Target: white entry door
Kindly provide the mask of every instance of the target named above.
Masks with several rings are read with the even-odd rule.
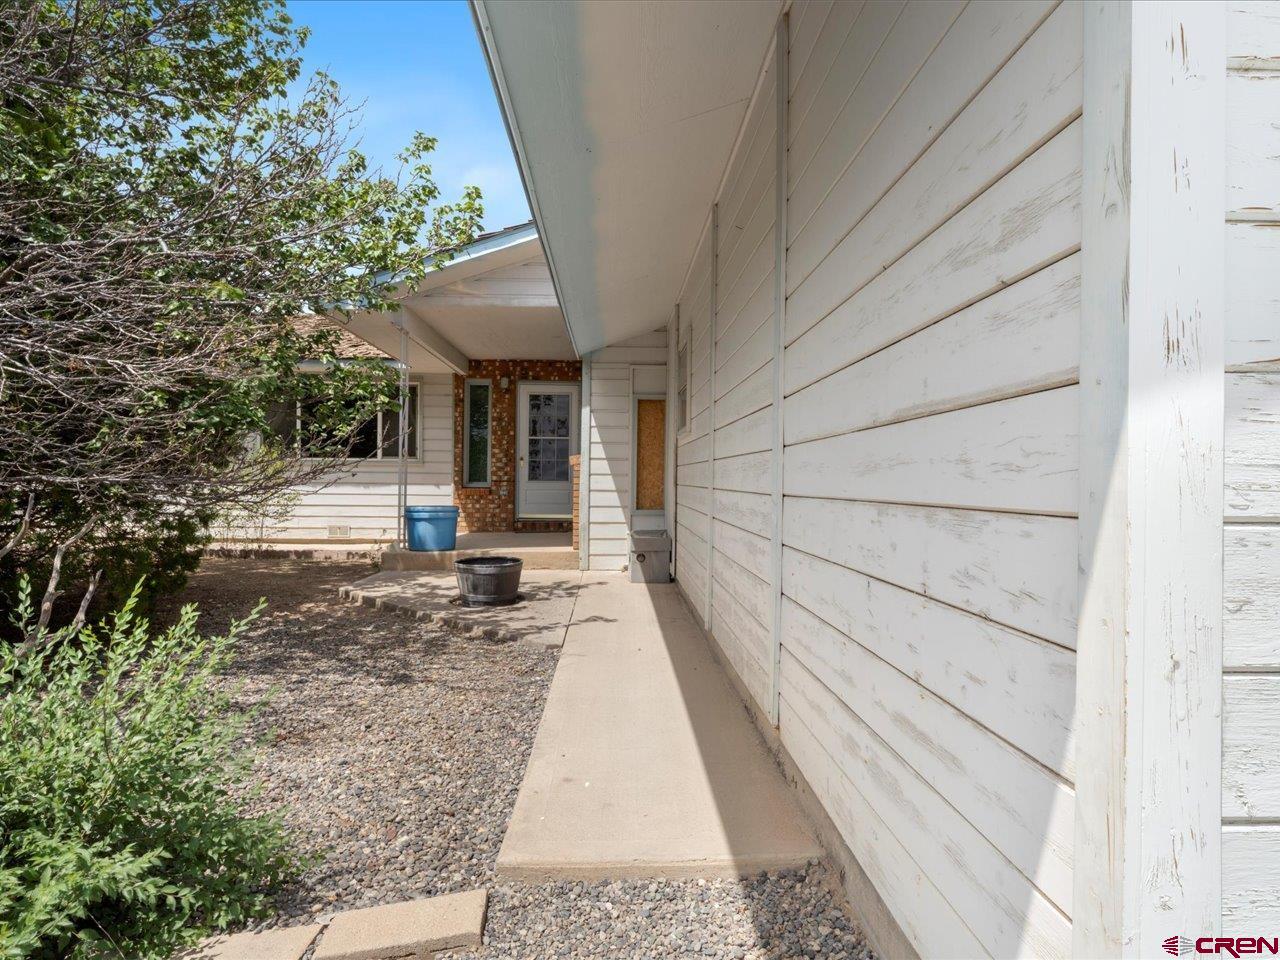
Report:
[[[578,449],[579,385],[570,383],[542,382],[521,382],[518,387],[517,432],[517,516],[524,518],[570,518],[572,510],[572,485],[569,459]]]

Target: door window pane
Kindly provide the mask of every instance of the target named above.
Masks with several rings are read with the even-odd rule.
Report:
[[[529,437],[570,437],[570,396],[563,394],[531,394],[529,398],[529,422],[528,429]]]
[[[562,393],[529,394],[528,430],[528,452],[526,474],[528,480],[565,481],[572,479],[569,462],[572,429],[572,409],[571,396]]]

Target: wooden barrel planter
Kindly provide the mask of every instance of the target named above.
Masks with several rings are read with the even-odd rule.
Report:
[[[516,603],[520,600],[519,587],[523,563],[520,558],[495,556],[483,556],[458,559],[454,563],[461,603],[466,606],[498,606]]]

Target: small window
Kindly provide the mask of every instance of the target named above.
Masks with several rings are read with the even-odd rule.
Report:
[[[463,481],[465,487],[489,487],[491,460],[491,382],[487,380],[468,380],[465,384],[464,407],[464,447],[463,456],[464,474]]]
[[[399,458],[399,434],[400,412],[398,405],[379,414],[381,424],[379,435],[382,439],[379,456],[383,458]],[[417,458],[417,431],[418,387],[411,384],[408,389],[406,445],[406,457]]]
[[[677,415],[677,430],[683,430],[689,427],[689,382],[690,378],[689,345],[686,338],[685,343],[680,346],[677,353],[676,389]]]

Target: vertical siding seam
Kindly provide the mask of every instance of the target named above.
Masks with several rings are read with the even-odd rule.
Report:
[[[784,441],[783,400],[784,386],[783,375],[786,293],[786,219],[788,184],[789,28],[789,11],[779,18],[775,43],[775,111],[776,133],[775,155],[774,294],[772,395],[773,421],[771,463],[772,480],[771,609],[771,661],[769,717],[775,728],[780,724],[781,622],[782,603],[783,473]]]
[[[717,319],[719,292],[719,200],[712,205],[711,222],[711,287],[710,294],[708,363],[709,371],[708,388],[709,394],[708,425],[708,494],[707,515],[708,519],[707,542],[706,589],[704,599],[704,626],[711,633],[712,621],[712,609],[714,548],[715,494],[716,373]]]
[[[579,570],[590,570],[590,479],[592,471],[590,441],[591,411],[591,361],[589,353],[581,358],[580,411],[580,428],[579,513]]]
[[[673,581],[678,579],[677,551],[678,547],[678,531],[677,512],[679,503],[678,486],[678,433],[680,425],[676,423],[676,403],[678,392],[678,359],[680,328],[680,303],[674,304],[673,317],[668,326],[666,425],[666,436],[664,446],[664,455],[667,474],[664,492],[664,504],[668,534],[671,542],[670,575]]]

